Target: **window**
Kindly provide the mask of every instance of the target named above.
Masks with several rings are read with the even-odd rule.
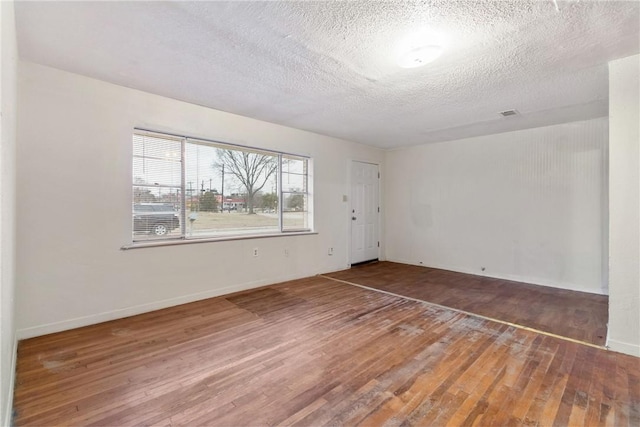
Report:
[[[136,130],[133,136],[133,242],[156,240],[220,238],[253,235],[308,231],[312,230],[311,160],[307,157],[232,145],[200,139]]]
[[[308,229],[308,208],[309,204],[308,197],[308,161],[304,158],[283,155],[281,164],[282,170],[282,189],[281,193],[283,202],[282,228],[285,230]]]

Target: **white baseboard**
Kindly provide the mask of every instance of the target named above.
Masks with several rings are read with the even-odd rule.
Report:
[[[607,347],[611,350],[617,352],[626,354],[638,357],[640,357],[640,345],[628,343],[611,339],[608,339],[607,343]]]
[[[391,258],[387,261],[438,269],[474,275],[518,282],[542,286],[588,293],[600,295],[608,295],[602,291],[596,292],[592,289],[583,288],[574,284],[550,282],[548,281],[542,281],[534,278],[516,275],[487,274],[484,272],[468,269],[456,266],[439,265],[431,264],[421,264],[417,262],[409,260]]]
[[[266,279],[224,287],[163,300],[86,316],[19,329],[15,332],[18,340],[26,339],[104,322],[136,315],[161,309],[237,292],[272,284],[292,280],[308,277],[307,275],[286,275],[271,279]]]
[[[2,414],[2,418],[3,426],[12,426],[13,410],[13,402],[15,382],[16,369],[17,361],[17,338],[14,337],[13,344],[12,358],[10,368],[10,374],[8,390],[8,394],[6,397],[6,410],[5,414]]]

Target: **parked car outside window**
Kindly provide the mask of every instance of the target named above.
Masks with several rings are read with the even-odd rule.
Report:
[[[133,224],[134,232],[141,233],[149,233],[158,236],[165,236],[172,231],[180,227],[179,215],[171,204],[161,203],[140,203],[134,204],[133,215]]]

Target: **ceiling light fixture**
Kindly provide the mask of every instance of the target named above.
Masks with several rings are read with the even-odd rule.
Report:
[[[422,66],[430,63],[440,57],[444,50],[444,40],[443,35],[430,28],[423,28],[418,31],[411,34],[399,42],[398,49],[397,64],[403,68],[413,68]]]
[[[398,65],[403,68],[413,68],[422,66],[432,62],[438,58],[442,54],[443,50],[442,46],[434,45],[427,45],[414,48],[400,55],[398,59]]]

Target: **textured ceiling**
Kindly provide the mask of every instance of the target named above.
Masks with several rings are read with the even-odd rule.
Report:
[[[20,58],[133,88],[229,112],[385,148],[389,148],[514,130],[606,115],[608,99],[608,61],[640,52],[640,3],[636,1],[515,1],[333,2],[17,2],[16,13]],[[404,69],[396,66],[397,43],[409,33],[425,28],[437,31],[447,39],[447,48],[439,60],[422,68]],[[516,108],[521,115],[505,118],[497,113]]]

